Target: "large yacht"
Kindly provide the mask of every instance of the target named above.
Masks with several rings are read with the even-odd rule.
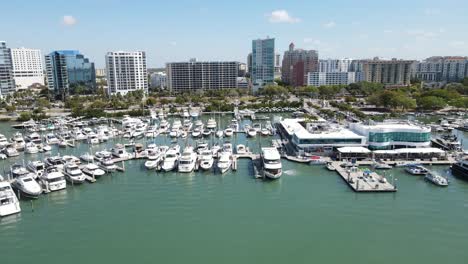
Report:
[[[282,173],[282,169],[281,158],[279,153],[277,149],[272,147],[264,147],[266,148],[262,148],[262,152],[261,157],[262,158],[263,170],[264,176],[265,176],[271,179],[277,179],[281,177]]]
[[[60,140],[55,136],[56,135],[52,133],[48,133],[45,137],[45,139],[46,143],[50,145],[59,144]]]
[[[43,175],[44,173],[45,168],[45,164],[41,161],[29,161],[26,167],[26,169],[32,172],[38,176],[39,177]]]
[[[206,149],[201,151],[200,150],[199,161],[199,166],[204,170],[208,170],[212,168],[214,161],[213,155],[211,150],[210,149]]]
[[[3,217],[9,215],[15,214],[21,212],[20,204],[10,184],[6,181],[0,181],[0,217]]]
[[[72,184],[80,184],[84,183],[85,179],[85,177],[82,172],[79,168],[75,163],[67,163],[65,166],[63,173],[64,173],[66,180]]]
[[[45,159],[45,165],[48,167],[56,167],[60,170],[63,170],[65,163],[63,159],[61,157],[57,156],[53,156]]]
[[[222,174],[223,174],[228,171],[231,167],[232,163],[231,157],[231,153],[227,152],[222,152],[220,155],[220,156],[217,163],[217,167]]]
[[[179,154],[179,149],[173,147],[166,151],[166,152],[163,159],[162,165],[161,167],[163,171],[170,171],[174,170],[177,166]]]
[[[16,189],[20,194],[23,197],[31,198],[33,199],[37,199],[42,192],[42,188],[41,187],[32,176],[31,173],[30,174],[26,174],[15,178],[15,179],[12,183],[12,187]]]
[[[189,146],[184,149],[184,150],[182,154],[179,159],[178,170],[180,172],[191,172],[195,169],[195,165],[197,160],[197,154],[194,152],[193,147]]]
[[[148,169],[154,169],[158,166],[161,161],[163,154],[156,148],[148,148],[147,160],[144,165]]]
[[[12,139],[12,142],[17,150],[24,150],[26,144],[24,139],[21,133],[20,132],[16,132]]]
[[[453,164],[452,163],[451,170],[453,175],[457,176],[466,180],[468,180],[468,158],[466,158],[461,160],[460,160],[457,162]]]
[[[47,168],[44,174],[40,177],[40,181],[43,189],[45,192],[49,192],[61,190],[66,188],[66,183],[65,178],[63,174],[57,167],[53,166]]]
[[[112,150],[112,155],[115,157],[127,160],[128,158],[129,160],[132,156],[131,154],[126,151],[125,147],[121,144],[117,144]]]
[[[207,121],[206,128],[212,130],[216,128],[217,124],[215,119],[211,118]]]
[[[105,171],[100,168],[99,167],[99,166],[93,163],[89,163],[84,166],[82,170],[83,173],[90,176],[94,178],[98,178],[105,174]]]

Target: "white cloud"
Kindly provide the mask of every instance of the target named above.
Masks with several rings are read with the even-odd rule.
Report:
[[[300,22],[300,19],[298,18],[293,17],[285,10],[275,10],[268,14],[266,15],[271,23],[296,23]]]
[[[77,22],[76,18],[70,15],[66,15],[64,16],[63,17],[63,24],[67,26],[72,26],[76,24]]]
[[[336,26],[336,23],[333,21],[329,21],[331,22],[328,22],[324,24],[323,23],[323,27],[328,28],[332,28]]]
[[[438,15],[442,12],[438,9],[436,8],[427,8],[424,10],[424,14],[429,16],[433,16]]]

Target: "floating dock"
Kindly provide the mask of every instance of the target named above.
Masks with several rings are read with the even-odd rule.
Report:
[[[383,176],[371,171],[365,171],[361,170],[356,167],[344,167],[340,166],[344,163],[335,161],[332,164],[336,171],[352,190],[356,192],[396,192],[397,188],[393,185],[387,181],[387,179]]]

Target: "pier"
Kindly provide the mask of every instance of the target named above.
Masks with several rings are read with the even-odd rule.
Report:
[[[342,167],[341,165],[345,163],[334,161],[336,162],[332,162],[332,165],[340,176],[348,185],[353,191],[358,192],[396,192],[397,188],[393,184],[389,183],[385,177],[376,173],[371,171],[365,171],[361,170],[356,167]]]

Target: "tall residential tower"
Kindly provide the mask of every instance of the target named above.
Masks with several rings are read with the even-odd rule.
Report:
[[[275,63],[275,38],[268,38],[266,39],[258,39],[252,41],[252,53],[251,78],[253,86],[255,90],[264,86],[265,85],[274,83]]]
[[[42,58],[41,51],[37,49],[18,48],[16,49],[11,49],[12,58],[13,66],[13,73],[17,89],[25,89],[29,87],[34,84],[44,85],[44,78]]]
[[[282,81],[295,87],[299,86],[303,86],[307,84],[307,74],[310,72],[318,72],[318,52],[314,50],[295,49],[294,43],[289,44],[289,50],[284,53],[282,65]]]
[[[115,52],[108,52],[105,57],[106,65],[108,88],[108,93],[113,95],[118,93],[124,95],[132,91],[143,90],[146,94],[148,91],[148,81],[146,61],[146,54],[142,51],[129,52],[121,51],[117,51]]]
[[[13,76],[13,68],[10,49],[9,49],[4,41],[0,41],[0,97],[3,97],[10,93],[15,91],[16,85]]]

